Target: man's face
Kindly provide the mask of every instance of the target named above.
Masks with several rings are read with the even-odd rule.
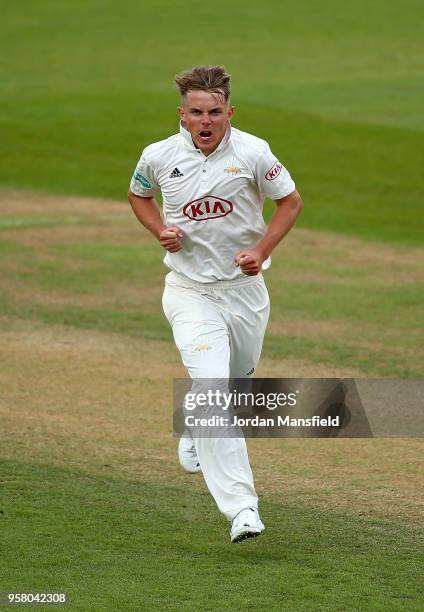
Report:
[[[234,107],[230,106],[225,100],[224,96],[216,93],[199,90],[193,90],[187,92],[183,99],[182,105],[179,109],[180,118],[183,123],[185,128],[190,132],[194,144],[207,156],[216,149],[224,136],[228,125],[234,111]]]

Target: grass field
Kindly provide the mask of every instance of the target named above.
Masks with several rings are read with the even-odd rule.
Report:
[[[71,610],[395,610],[423,610],[423,442],[419,439],[309,440],[249,440],[249,450],[267,530],[258,540],[231,547],[226,521],[218,514],[201,477],[185,475],[176,464],[176,441],[171,434],[171,379],[185,375],[160,306],[164,271],[160,246],[137,224],[124,197],[141,148],[177,130],[172,75],[196,62],[224,63],[233,75],[234,126],[264,137],[293,173],[305,204],[299,226],[278,249],[266,279],[272,302],[271,319],[258,375],[282,377],[378,377],[423,378],[422,305],[423,86],[422,5],[418,1],[353,3],[299,1],[295,3],[194,3],[80,0],[27,0],[23,3],[1,3],[0,46],[0,219],[1,287],[0,298],[1,524],[0,591],[67,591]]]
[[[176,108],[178,100],[171,80],[183,68],[201,62],[224,62],[234,78],[233,101],[237,108],[233,125],[265,137],[293,174],[306,203],[301,226],[414,245],[422,242],[422,233],[417,221],[423,193],[423,116],[424,60],[420,22],[423,8],[418,0],[388,2],[359,0],[340,7],[338,0],[328,0],[319,6],[310,0],[282,3],[272,0],[263,6],[237,1],[230,4],[218,0],[211,6],[187,1],[183,6],[170,0],[149,1],[126,0],[116,7],[114,2],[54,0],[26,0],[25,4],[2,2],[0,109],[0,182],[5,185],[65,193],[122,198],[143,146],[177,131]]]
[[[2,245],[1,387],[2,451],[2,522],[5,539],[2,579],[3,589],[62,590],[70,594],[72,609],[237,609],[342,610],[422,609],[422,442],[418,440],[249,440],[249,448],[268,531],[248,548],[230,546],[226,522],[219,516],[201,478],[184,475],[176,463],[176,442],[171,435],[171,380],[185,375],[159,307],[162,282],[160,249],[120,202],[3,191],[0,198]],[[274,306],[269,334],[258,376],[418,376],[422,368],[418,300],[401,298],[414,286],[420,262],[418,249],[387,246],[305,229],[293,233],[275,258],[269,284]],[[286,297],[284,286],[293,287]]]

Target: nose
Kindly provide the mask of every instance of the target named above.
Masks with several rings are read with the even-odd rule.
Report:
[[[208,114],[204,114],[202,117],[202,125],[205,126],[210,125],[211,121],[210,122],[210,118]]]

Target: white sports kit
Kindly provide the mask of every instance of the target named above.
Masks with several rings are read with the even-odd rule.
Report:
[[[175,253],[166,252],[164,262],[170,270],[166,278],[163,306],[183,362],[192,380],[215,379],[228,382],[230,378],[250,378],[257,367],[269,314],[269,298],[262,274],[255,276],[245,276],[233,261],[241,251],[255,248],[267,231],[261,211],[265,196],[275,200],[285,197],[295,190],[295,185],[288,172],[272,153],[268,144],[263,140],[229,126],[223,139],[215,150],[207,157],[193,143],[190,133],[182,125],[179,133],[145,148],[129,186],[134,195],[152,198],[159,189],[162,193],[164,225],[177,227],[183,232],[182,249]],[[217,438],[197,437],[194,427],[188,432],[193,438],[198,459],[206,483],[220,510],[230,521],[247,508],[253,512],[258,504],[244,438],[226,437]],[[264,270],[271,264],[269,258],[261,265]]]

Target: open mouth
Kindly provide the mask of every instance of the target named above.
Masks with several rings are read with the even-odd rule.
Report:
[[[212,137],[212,132],[209,130],[204,130],[199,133],[201,139],[203,140],[207,140]]]

